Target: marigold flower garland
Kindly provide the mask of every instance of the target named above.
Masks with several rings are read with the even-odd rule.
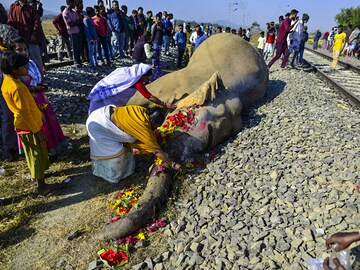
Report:
[[[190,130],[191,126],[196,123],[195,114],[195,107],[189,107],[182,110],[175,114],[171,115],[167,117],[165,123],[157,129],[156,134],[157,139],[161,143],[165,145],[169,139],[170,135],[174,133],[176,131],[186,132]]]

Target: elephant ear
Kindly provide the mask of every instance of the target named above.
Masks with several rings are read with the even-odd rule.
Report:
[[[209,101],[213,101],[216,97],[216,92],[224,88],[224,85],[221,78],[220,74],[217,70],[211,77],[209,80],[208,80],[203,84],[195,91],[183,99],[179,101],[177,105],[177,109],[184,107],[190,107],[194,105],[202,105],[206,102]]]

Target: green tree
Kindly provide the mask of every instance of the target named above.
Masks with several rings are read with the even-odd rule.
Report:
[[[254,22],[253,22],[251,27],[250,27],[253,32],[255,29],[255,31],[260,30],[260,24],[256,21]]]
[[[341,12],[336,15],[335,18],[338,24],[342,24],[345,28],[348,24],[352,24],[353,26],[354,27],[360,25],[360,6],[359,6],[355,8],[345,8],[341,9]]]

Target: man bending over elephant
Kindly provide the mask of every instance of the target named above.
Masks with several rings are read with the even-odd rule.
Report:
[[[121,107],[105,106],[91,113],[87,120],[86,125],[90,140],[90,151],[92,162],[92,170],[93,174],[102,178],[111,183],[116,183],[133,173],[135,168],[135,161],[132,149],[136,149],[141,154],[145,154],[152,153],[163,161],[164,165],[175,170],[181,169],[180,165],[172,161],[160,148],[156,140],[153,130],[160,126],[163,120],[160,113],[156,111],[150,114],[150,110],[140,106],[125,106]]]

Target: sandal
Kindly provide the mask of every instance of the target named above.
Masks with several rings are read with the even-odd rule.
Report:
[[[51,184],[47,184],[47,187],[43,189],[38,189],[39,196],[40,195],[45,196],[50,194],[63,188],[71,181],[71,178],[67,177],[62,182],[58,183]]]

